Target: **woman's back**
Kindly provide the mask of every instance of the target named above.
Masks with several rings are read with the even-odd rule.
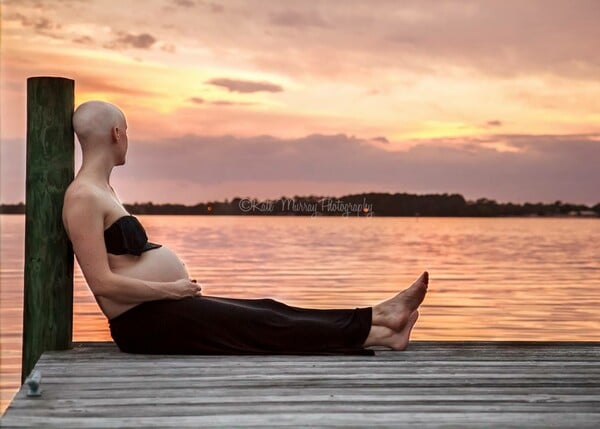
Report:
[[[110,237],[116,237],[124,231],[120,227],[124,216],[131,216],[112,190],[104,190],[84,179],[76,178],[66,191],[63,209],[63,223],[70,238],[75,231],[70,231],[66,219],[68,213],[77,202],[78,198],[70,198],[75,194],[87,193],[87,198],[95,199],[97,207],[102,208],[88,215],[101,217],[104,231],[102,238],[104,242],[105,257],[112,272],[134,278],[159,282],[175,281],[189,278],[189,274],[185,265],[172,250],[163,244],[159,247],[154,247],[145,251],[138,255],[128,253],[118,254],[110,253],[111,249],[106,243],[106,239]],[[125,304],[98,294],[94,289],[93,285],[88,282],[90,288],[103,312],[109,319],[113,318],[135,306],[135,304]],[[111,235],[106,234],[107,229],[111,231]]]

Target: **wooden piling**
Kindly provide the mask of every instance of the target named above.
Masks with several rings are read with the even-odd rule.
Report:
[[[74,135],[72,127],[72,116],[74,108],[74,80],[58,77],[33,77],[27,79],[27,137],[26,160],[26,200],[23,334],[22,371],[21,382],[27,377],[43,352],[47,350],[64,350],[72,347],[73,282],[73,252],[62,222],[62,209],[65,190],[74,177]]]

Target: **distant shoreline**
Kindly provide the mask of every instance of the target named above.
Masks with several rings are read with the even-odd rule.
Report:
[[[331,215],[327,216],[297,215],[289,215],[283,214],[265,215],[237,214],[200,214],[178,213],[140,213],[130,212],[134,215],[153,216],[226,216],[267,217],[265,216],[280,217],[290,217],[294,216],[301,217],[362,217],[360,218],[371,217],[388,218],[393,217],[414,218],[437,217],[469,218],[560,218],[583,219],[591,219],[600,218],[600,215],[596,214],[592,215],[487,215],[483,216],[463,215],[459,216],[441,215],[380,215],[373,214],[372,216],[353,216]],[[24,216],[26,213],[12,213],[0,211],[0,215],[17,216]]]
[[[461,194],[427,194],[421,195],[402,193],[364,193],[339,197],[323,196],[295,196],[291,198],[283,197],[276,199],[233,198],[232,200],[212,201],[192,205],[174,204],[155,204],[151,202],[128,204],[123,205],[131,214],[144,215],[212,215],[273,216],[307,216],[311,217],[330,216],[353,217],[540,217],[595,218],[600,217],[600,203],[593,206],[565,203],[558,201],[549,204],[541,203],[499,203],[493,200],[483,198],[467,201]],[[23,202],[16,204],[0,204],[0,214],[24,214],[27,208]]]

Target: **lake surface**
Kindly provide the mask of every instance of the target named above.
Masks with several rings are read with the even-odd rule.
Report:
[[[292,305],[319,308],[351,307],[374,305],[410,285],[423,270],[430,271],[429,290],[411,338],[418,340],[600,340],[600,219],[562,218],[451,218],[301,217],[187,216],[139,215],[150,240],[167,245],[179,255],[189,269],[191,277],[203,284],[203,294],[245,298],[272,297]],[[1,229],[0,278],[1,412],[19,388],[21,354],[24,242],[24,215],[0,215]],[[74,324],[73,341],[111,340],[107,322],[86,285],[79,267],[75,261]]]

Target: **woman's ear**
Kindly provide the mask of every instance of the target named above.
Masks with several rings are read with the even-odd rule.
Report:
[[[120,140],[121,136],[121,131],[118,126],[117,128],[116,126],[111,128],[111,136],[113,141],[117,142]]]

